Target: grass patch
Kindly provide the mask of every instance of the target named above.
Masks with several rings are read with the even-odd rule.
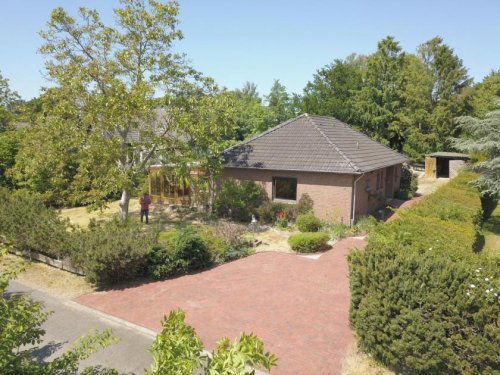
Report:
[[[23,265],[25,271],[18,274],[16,279],[22,283],[29,286],[43,291],[61,298],[71,299],[81,295],[90,293],[96,290],[81,276],[75,275],[65,271],[37,262],[30,262],[21,257],[10,254],[7,254],[0,259],[0,272],[13,265]]]
[[[483,253],[496,257],[500,257],[500,204],[492,214],[490,218],[483,224],[483,231],[485,242],[483,249]]]

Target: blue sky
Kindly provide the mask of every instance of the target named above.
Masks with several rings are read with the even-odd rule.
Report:
[[[246,81],[256,82],[260,94],[267,94],[274,79],[279,79],[292,92],[300,93],[315,71],[337,58],[343,58],[353,52],[368,54],[374,51],[379,40],[388,35],[395,36],[406,51],[413,52],[419,44],[437,35],[441,36],[463,60],[473,78],[478,82],[493,69],[500,69],[500,1],[496,0],[412,0],[379,0],[327,1],[305,0],[301,1],[265,0],[180,0],[181,10],[180,19],[185,38],[177,44],[177,49],[186,53],[193,66],[229,89],[241,87]],[[41,43],[37,32],[43,29],[53,7],[62,6],[74,14],[79,5],[98,9],[105,20],[112,21],[112,8],[118,4],[117,0],[0,0],[0,72],[10,80],[11,87],[19,92],[23,98],[28,99],[38,95],[40,87],[47,84],[43,76],[43,58],[36,52]]]

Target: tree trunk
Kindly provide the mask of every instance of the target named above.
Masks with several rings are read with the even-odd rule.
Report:
[[[128,216],[130,197],[130,192],[126,189],[124,189],[119,203],[119,210],[118,219],[120,223],[124,223],[126,220]]]

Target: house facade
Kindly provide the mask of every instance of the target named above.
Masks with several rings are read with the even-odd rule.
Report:
[[[352,224],[359,216],[370,214],[384,205],[387,200],[392,198],[399,187],[402,164],[408,160],[402,155],[375,141],[344,123],[333,118],[305,114],[277,126],[243,143],[234,146],[224,151],[224,167],[222,179],[251,180],[260,183],[270,199],[277,202],[296,203],[302,195],[307,193],[314,202],[314,214],[322,219]]]

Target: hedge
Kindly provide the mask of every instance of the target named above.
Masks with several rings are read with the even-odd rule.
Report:
[[[370,235],[366,249],[354,251],[349,254],[349,272],[351,293],[350,321],[357,334],[360,346],[380,362],[397,370],[410,373],[433,374],[446,373],[450,374],[495,373],[500,367],[500,333],[497,320],[500,313],[498,301],[498,265],[495,260],[475,251],[481,219],[481,206],[479,195],[468,183],[477,177],[470,172],[462,172],[457,178],[400,215],[399,219],[376,227]]]
[[[300,233],[294,234],[289,237],[288,242],[292,249],[292,250],[303,253],[310,253],[319,251],[325,248],[326,244],[330,237],[328,233],[322,232],[310,232],[308,233]]]

